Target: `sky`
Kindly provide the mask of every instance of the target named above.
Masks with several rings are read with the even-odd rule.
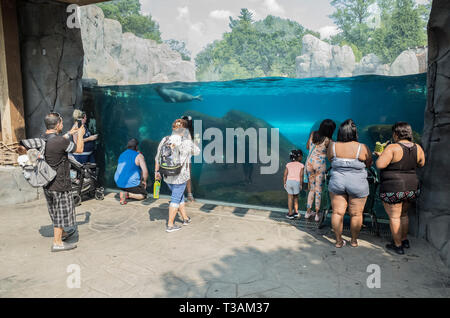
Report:
[[[269,14],[293,20],[310,29],[320,32],[322,38],[327,38],[338,32],[336,26],[328,16],[334,12],[334,8],[330,4],[330,0],[140,0],[142,13],[151,15],[159,24],[163,40],[175,39],[184,41],[194,57],[208,44],[217,39],[221,39],[223,33],[228,31],[229,16],[238,17],[241,8],[247,8],[254,13],[255,20],[263,19]],[[420,3],[429,0],[415,0]]]
[[[199,52],[209,43],[221,38],[223,33],[228,31],[229,16],[238,17],[241,8],[247,8],[253,12],[256,20],[262,19],[270,14],[294,20],[308,28],[318,31],[322,28],[325,35],[335,32],[336,27],[333,22],[328,16],[334,11],[329,0],[140,0],[143,14],[150,14],[159,23],[163,40],[174,39],[185,41],[193,56]]]

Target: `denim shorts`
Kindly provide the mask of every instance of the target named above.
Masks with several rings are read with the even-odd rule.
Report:
[[[367,175],[363,174],[351,174],[349,173],[345,175],[341,174],[332,174],[329,183],[328,188],[329,192],[339,195],[348,195],[352,197],[358,198],[362,198],[366,197],[370,194],[368,181],[367,180]]]
[[[181,204],[184,204],[184,200],[185,200],[184,196],[184,192],[186,187],[186,181],[185,183],[179,184],[170,184],[166,183],[171,191],[171,196],[170,207],[174,207],[178,208]]]
[[[300,191],[300,183],[299,181],[291,180],[287,180],[286,183],[286,188],[285,188],[288,193],[289,194],[294,195],[298,195]]]

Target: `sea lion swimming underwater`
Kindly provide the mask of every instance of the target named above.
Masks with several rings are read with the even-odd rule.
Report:
[[[178,103],[189,102],[194,100],[198,100],[202,101],[203,100],[201,96],[194,96],[187,93],[182,92],[170,89],[167,89],[159,85],[155,87],[155,90],[158,94],[165,102],[170,103]]]

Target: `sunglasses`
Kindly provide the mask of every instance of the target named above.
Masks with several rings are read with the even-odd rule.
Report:
[[[55,112],[51,112],[50,115],[58,116],[60,119],[61,121],[63,119],[61,115],[59,113]]]

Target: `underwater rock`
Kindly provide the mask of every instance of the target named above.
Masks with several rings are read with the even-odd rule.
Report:
[[[166,44],[159,44],[154,40],[140,38],[131,33],[122,33],[122,27],[118,21],[105,18],[102,9],[95,5],[80,6],[81,32],[85,54],[83,74],[85,78],[94,78],[98,80],[99,85],[126,85],[181,81],[188,82],[195,81],[195,66],[192,62],[184,61],[179,53],[173,50]]]
[[[364,128],[363,127],[363,132],[367,132],[367,133],[371,139],[373,146],[378,141],[382,142],[383,143],[391,139],[392,137],[392,125],[371,125]],[[418,132],[414,131],[413,132],[413,142],[420,144],[421,144],[421,136]]]
[[[266,175],[260,174],[261,163],[233,164],[203,164],[201,179],[199,181],[199,185],[209,196],[214,197],[216,196],[222,200],[226,201],[236,197],[240,198],[235,202],[241,202],[269,206],[284,206],[286,199],[286,193],[281,184],[273,185],[273,180],[282,180],[285,166],[289,159],[289,152],[293,149],[298,149],[299,147],[294,145],[282,135],[280,133],[279,140],[279,157],[280,159],[278,172],[274,175]],[[194,119],[203,119],[203,129],[210,127],[216,127],[220,129],[224,132],[226,128],[235,128],[242,127],[244,130],[252,127],[256,129],[263,128],[274,128],[265,121],[243,112],[235,110],[230,110],[221,118],[206,116],[198,112],[188,111],[185,115],[190,115]],[[216,190],[217,182],[217,177],[220,177],[220,185]],[[228,173],[223,173],[224,168]],[[247,146],[246,152],[250,150]]]
[[[392,64],[389,75],[392,76],[400,76],[419,73],[419,62],[415,52],[411,50],[408,50],[401,53],[395,60]]]

